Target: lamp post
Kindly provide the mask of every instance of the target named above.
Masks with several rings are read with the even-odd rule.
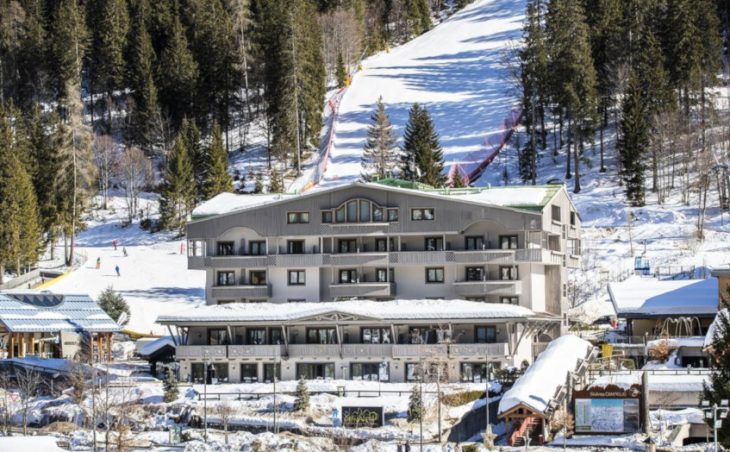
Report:
[[[701,403],[701,408],[705,414],[705,419],[712,420],[714,451],[717,452],[718,448],[718,442],[717,431],[722,425],[722,420],[726,418],[729,410],[729,403],[727,399],[721,399],[719,407],[716,402],[710,406],[710,400],[703,400]]]
[[[206,349],[204,352],[204,396],[203,400],[204,404],[204,439],[207,444],[208,436],[207,411],[207,381],[208,377],[209,355],[209,351]]]
[[[485,349],[485,358],[486,362],[485,373],[485,381],[486,379],[485,388],[485,402],[486,422],[484,438],[485,447],[490,448],[494,446],[493,442],[496,436],[493,433],[491,427],[489,407],[489,393],[491,373],[489,357],[489,350],[488,345]]]

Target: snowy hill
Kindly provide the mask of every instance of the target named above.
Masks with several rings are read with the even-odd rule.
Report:
[[[502,63],[504,52],[520,38],[525,9],[525,0],[479,0],[460,11],[430,31],[388,52],[382,52],[364,61],[363,70],[357,73],[342,100],[336,126],[336,134],[328,168],[321,186],[329,186],[358,179],[361,173],[360,161],[370,116],[378,99],[381,95],[397,135],[401,136],[412,104],[417,102],[427,107],[435,123],[448,165],[458,163],[466,170],[475,167],[500,139],[504,132],[504,120],[512,115],[519,102],[506,69]]]

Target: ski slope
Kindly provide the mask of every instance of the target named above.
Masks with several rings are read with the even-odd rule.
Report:
[[[362,174],[360,162],[371,114],[378,98],[382,97],[400,143],[411,105],[417,102],[427,107],[434,121],[443,148],[447,172],[453,164],[459,164],[465,173],[476,167],[498,144],[505,132],[505,119],[512,117],[520,102],[503,61],[505,53],[520,40],[525,8],[525,0],[478,0],[428,32],[403,45],[369,58],[362,63],[363,70],[356,73],[342,100],[337,118],[336,133],[328,166],[320,186],[326,187],[358,180]]]

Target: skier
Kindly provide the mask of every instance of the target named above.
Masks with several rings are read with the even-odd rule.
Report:
[[[97,257],[96,264],[96,269],[99,270],[100,268],[101,261],[100,257]]]
[[[127,257],[128,255],[126,248],[127,247],[123,247],[123,249],[122,249],[124,257]]]
[[[115,251],[117,250],[117,241],[116,239],[112,241],[112,244]]]
[[[116,273],[119,278],[120,276],[120,270],[119,265],[116,265],[115,268]]]

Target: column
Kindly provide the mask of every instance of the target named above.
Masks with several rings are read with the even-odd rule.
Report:
[[[11,359],[15,357],[14,348],[16,342],[15,337],[15,333],[11,333],[10,336],[9,342],[8,355]]]
[[[25,333],[21,333],[19,339],[19,344],[18,357],[22,358],[25,357],[25,348],[24,350],[25,342]]]

